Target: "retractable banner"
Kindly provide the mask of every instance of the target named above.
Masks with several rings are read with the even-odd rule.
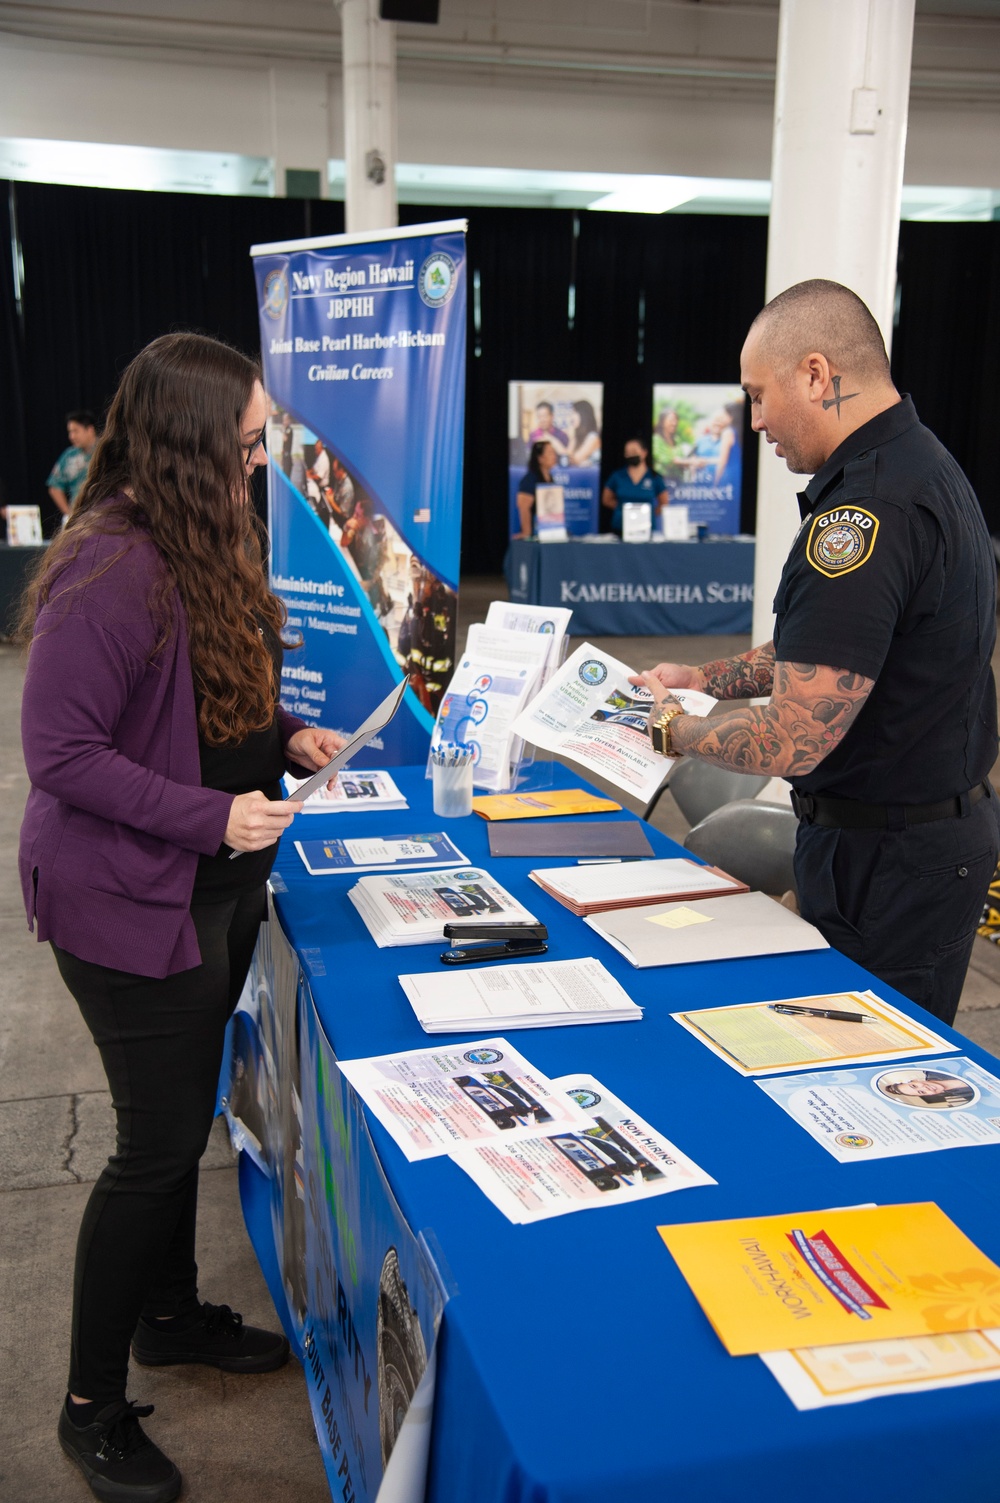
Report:
[[[665,480],[669,504],[686,504],[691,523],[704,523],[712,533],[732,535],[740,533],[743,457],[744,392],[736,385],[679,385],[655,384],[653,390],[653,425],[652,462]]]
[[[272,588],[287,602],[290,637],[301,636],[302,647],[286,653],[281,690],[282,705],[307,720],[347,734],[406,672],[412,676],[403,707],[385,731],[353,760],[358,767],[420,762],[454,661],[460,543],[464,421],[466,300],[465,221],[450,221],[375,233],[253,246],[264,375],[270,406],[267,434]]]
[[[553,467],[546,490],[560,489],[561,522],[570,536],[597,532],[602,433],[603,383],[590,382],[513,381],[508,384],[509,524],[512,538],[523,531],[516,497],[526,476],[531,476],[530,463],[535,443],[552,445],[550,454],[538,453],[542,463]]]

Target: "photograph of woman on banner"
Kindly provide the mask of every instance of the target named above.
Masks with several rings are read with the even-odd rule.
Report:
[[[593,404],[585,399],[573,402],[567,422],[569,430],[566,453],[566,463],[576,467],[587,465],[600,467],[601,458],[601,435]]]
[[[57,1426],[61,1447],[102,1497],[169,1501],[181,1491],[180,1473],[139,1426],[152,1409],[125,1398],[130,1354],[141,1367],[201,1363],[235,1373],[265,1373],[286,1363],[289,1345],[282,1334],[246,1326],[229,1306],[200,1299],[195,1258],[198,1170],[213,1121],[226,1029],[245,980],[265,907],[265,886],[280,837],[301,805],[280,799],[284,771],[302,777],[326,764],[343,739],[284,712],[278,704],[286,608],[268,587],[263,564],[264,533],[250,500],[250,476],[265,460],[266,401],[255,363],[216,340],[182,332],[157,339],[134,359],[122,378],[76,509],[43,561],[26,598],[22,625],[30,642],[21,733],[31,786],[21,832],[20,867],[29,922],[52,947],[58,967],[99,1049],[117,1115],[117,1148],[94,1187],[78,1234],[68,1392]]]
[[[533,443],[528,463],[528,470],[518,484],[516,502],[521,530],[516,536],[523,538],[531,537],[534,532],[535,498],[538,487],[552,485],[552,472],[558,463],[558,457],[554,446],[550,440],[538,440]]]
[[[640,438],[631,438],[625,442],[623,453],[625,464],[609,476],[601,495],[601,506],[611,511],[610,530],[620,536],[622,531],[622,506],[624,502],[646,502],[650,504],[652,518],[660,505],[659,499],[666,490],[665,482],[660,474],[649,466],[649,450]]]

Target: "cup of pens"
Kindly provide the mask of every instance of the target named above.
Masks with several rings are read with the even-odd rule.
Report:
[[[434,815],[443,818],[457,818],[471,815],[473,792],[473,748],[462,743],[443,741],[430,749]]]

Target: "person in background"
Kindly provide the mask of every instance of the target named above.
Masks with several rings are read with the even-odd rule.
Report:
[[[88,470],[97,440],[96,417],[88,410],[74,410],[66,415],[66,425],[69,447],[64,450],[54,464],[46,482],[49,495],[64,517],[68,516],[87,477]]]
[[[330,457],[321,439],[316,439],[311,470],[322,492],[330,485],[331,462]]]
[[[662,476],[649,466],[649,450],[640,438],[630,438],[624,445],[625,466],[613,472],[606,482],[601,498],[602,506],[611,512],[610,529],[620,537],[622,530],[622,502],[648,502],[654,515],[666,488]]]
[[[293,451],[295,436],[291,416],[286,410],[282,417],[282,431],[281,468],[286,478],[290,478],[292,474],[293,458]]]
[[[549,401],[540,401],[535,408],[535,426],[529,434],[529,443],[534,443],[548,440],[553,443],[557,453],[561,455],[565,453],[569,435],[554,424],[554,407]]]
[[[516,502],[522,531],[514,536],[521,538],[532,537],[534,530],[535,495],[539,485],[552,485],[552,471],[558,462],[558,455],[551,441],[544,439],[533,442],[528,463],[528,471],[519,481]]]
[[[279,704],[285,607],[268,587],[263,562],[264,532],[250,501],[250,475],[262,463],[267,405],[255,363],[216,340],[181,332],[154,340],[127,367],[93,457],[88,480],[63,531],[46,551],[25,601],[21,628],[30,641],[22,711],[22,741],[30,785],[20,840],[20,872],[29,923],[52,952],[100,1052],[117,1116],[117,1147],[93,1189],[79,1232],[74,1283],[69,1391],[59,1416],[58,1441],[100,1499],[126,1503],[169,1503],[181,1490],[181,1474],[139,1425],[153,1409],[126,1399],[129,1353],[142,1366],[201,1363],[235,1374],[269,1372],[288,1360],[285,1336],[245,1325],[229,1306],[201,1300],[195,1258],[198,1167],[213,1121],[226,1027],[240,994],[265,912],[266,884],[280,836],[302,804],[280,799],[284,771],[303,777],[327,764],[343,739],[286,713]]]
[[[587,464],[600,465],[601,438],[593,405],[589,400],[582,399],[573,403],[569,423],[570,431],[567,443],[566,462],[574,466],[582,466]]]
[[[342,527],[350,520],[354,513],[356,502],[354,483],[338,457],[334,456],[331,464],[332,496],[328,497],[336,521]]]

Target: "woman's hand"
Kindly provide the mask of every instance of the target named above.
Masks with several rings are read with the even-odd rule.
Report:
[[[305,727],[292,735],[285,747],[285,755],[288,760],[316,771],[326,766],[345,743],[346,738],[335,732],[317,727]]]
[[[223,841],[234,850],[245,852],[259,851],[275,844],[303,806],[301,801],[287,800],[270,801],[262,792],[257,791],[234,797]]]

